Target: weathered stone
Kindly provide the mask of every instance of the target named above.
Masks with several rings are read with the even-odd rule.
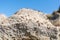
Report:
[[[0,22],[0,40],[60,40],[59,38],[60,34],[59,32],[60,32],[59,30],[60,30],[60,29],[59,29],[51,23],[49,20],[48,18],[47,20],[47,16],[41,12],[35,11],[37,10],[27,9],[24,8],[20,10],[10,17],[6,19],[3,19],[7,21],[5,23],[5,21]],[[1,23],[3,22],[3,24]],[[0,17],[0,19],[1,19],[1,18]]]

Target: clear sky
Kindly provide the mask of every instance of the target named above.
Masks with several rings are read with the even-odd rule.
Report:
[[[0,13],[2,13],[8,16],[10,16],[20,9],[23,8],[29,8],[41,11],[45,13],[51,13],[55,10],[57,10],[60,4],[60,0],[0,0]]]

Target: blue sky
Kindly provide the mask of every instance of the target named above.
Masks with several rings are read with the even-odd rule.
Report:
[[[20,9],[23,8],[29,8],[41,11],[45,13],[51,13],[55,10],[57,10],[60,4],[60,0],[0,0],[0,15],[2,13],[8,16],[10,16]]]

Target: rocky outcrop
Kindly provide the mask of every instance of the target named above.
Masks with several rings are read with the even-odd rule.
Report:
[[[60,8],[59,6],[59,10],[53,12],[52,14],[48,15],[47,16],[49,20],[50,20],[52,24],[56,26],[60,26]]]
[[[60,35],[59,31],[60,33],[60,28],[57,27],[53,25],[47,17],[46,15],[41,12],[39,12],[35,10],[23,8],[23,9],[20,10],[10,17],[3,20],[6,20],[6,22],[4,21],[0,22],[0,40],[60,40],[59,37],[60,39],[59,35]],[[1,19],[1,18],[0,17],[0,19]],[[2,24],[2,22],[3,22],[3,23]]]

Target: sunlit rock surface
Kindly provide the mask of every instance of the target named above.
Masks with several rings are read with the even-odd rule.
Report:
[[[39,12],[40,11],[32,10],[32,9],[26,9],[26,8],[24,8],[16,12],[14,15],[12,15],[11,17],[5,19],[2,17],[2,20],[0,21],[0,40],[60,40],[59,38],[60,38],[60,28],[59,27],[57,27],[52,24],[51,21],[48,19],[48,17],[46,16],[46,14],[43,14],[43,12]],[[3,22],[2,24],[1,22]],[[7,20],[5,21],[5,20]],[[0,18],[1,19],[1,18]],[[2,21],[3,20],[3,21]]]

